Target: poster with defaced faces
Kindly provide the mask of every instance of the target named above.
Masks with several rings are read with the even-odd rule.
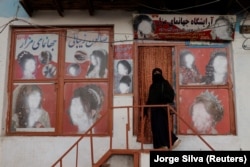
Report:
[[[122,44],[118,45],[115,45],[115,49],[114,56],[115,60],[114,61],[114,80],[113,78],[114,83],[113,90],[114,94],[119,95],[124,95],[131,94],[133,90],[133,61],[132,57],[133,49],[133,45],[131,44]]]
[[[108,74],[109,40],[109,31],[82,31],[77,29],[67,30],[66,48],[65,63],[65,78],[74,79],[91,78],[89,79],[107,78]]]
[[[184,47],[177,50],[178,58],[178,64],[179,70],[178,81],[179,85],[224,85],[228,83],[229,64],[228,61],[229,57],[228,53],[227,48],[222,47],[220,48],[212,48],[192,47]]]
[[[116,59],[118,60],[114,60],[114,93],[117,94],[123,95],[126,94],[131,94],[133,89],[133,79],[132,81],[133,68],[132,59]]]
[[[54,84],[33,84],[35,83],[23,84],[20,83],[13,86],[12,108],[11,121],[12,119],[11,126],[11,131],[14,132],[55,132],[56,116],[56,90]]]
[[[229,104],[229,96],[228,89],[180,89],[179,94],[180,101],[179,108],[180,115],[185,122],[179,120],[179,132],[182,134],[195,134],[194,130],[199,134],[215,135],[213,134],[225,135],[230,134],[230,127]]]
[[[57,74],[58,46],[58,42],[59,34],[17,34],[16,37],[15,61],[14,68],[14,79],[29,79],[27,80],[34,79],[51,79],[55,78]]]
[[[188,41],[186,40],[199,41],[213,41],[211,40],[220,41],[230,41],[234,39],[234,35],[236,19],[236,15],[179,15],[149,14],[133,14],[133,21],[134,39],[152,39],[183,40]]]
[[[63,114],[64,117],[63,122],[63,133],[68,135],[73,134],[82,134],[86,132],[92,125],[94,125],[92,133],[95,134],[108,134],[108,129],[109,121],[108,123],[109,115],[107,114],[108,110],[107,93],[108,87],[107,83],[100,83],[86,82],[84,83],[67,83],[64,88],[65,94],[65,110]]]

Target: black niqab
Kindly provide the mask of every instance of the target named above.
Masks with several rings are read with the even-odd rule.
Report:
[[[164,81],[164,79],[162,75],[162,70],[159,68],[155,68],[152,72],[152,77],[153,83],[158,83]]]
[[[158,148],[166,146],[169,147],[173,144],[171,144],[169,138],[172,137],[171,141],[174,142],[178,139],[171,131],[171,135],[169,137],[168,122],[168,117],[166,108],[162,107],[151,107],[151,125],[153,137],[153,144],[154,148]],[[158,68],[155,68],[152,72],[152,78],[153,82],[150,87],[149,92],[149,94],[147,104],[154,105],[161,104],[165,104],[172,103],[174,98],[174,91],[172,87],[168,81],[163,78],[162,74],[162,70]]]

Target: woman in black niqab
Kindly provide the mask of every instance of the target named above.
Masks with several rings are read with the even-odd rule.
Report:
[[[153,138],[153,147],[156,149],[166,147],[170,148],[170,138],[171,136],[171,140],[174,144],[178,139],[175,134],[174,135],[172,131],[170,136],[169,135],[168,120],[168,115],[166,109],[166,107],[151,107],[151,123]],[[162,70],[159,68],[155,68],[152,72],[152,78],[153,82],[150,87],[148,99],[146,103],[148,105],[159,105],[173,103],[174,97],[175,94],[173,89],[169,82],[162,76]],[[143,113],[147,115],[147,111]]]

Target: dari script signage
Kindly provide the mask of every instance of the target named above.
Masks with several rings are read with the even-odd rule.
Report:
[[[171,40],[183,40],[204,41],[232,41],[234,38],[235,25],[236,19],[236,15],[172,15],[150,14],[133,14],[133,21],[134,39],[148,39]]]

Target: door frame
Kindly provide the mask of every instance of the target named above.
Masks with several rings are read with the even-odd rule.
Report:
[[[172,57],[173,55],[172,61],[175,61],[176,57],[175,54],[176,46],[184,46],[184,43],[179,43],[167,42],[161,41],[161,43],[157,42],[149,43],[151,42],[140,41],[138,41],[134,43],[134,75],[134,87],[133,92],[134,96],[133,101],[133,106],[137,106],[141,105],[139,103],[139,91],[138,93],[139,83],[138,79],[139,73],[138,74],[139,57],[138,48],[142,46],[149,46],[147,47],[159,46],[172,47],[173,51],[172,52]],[[136,135],[138,134],[138,123],[140,115],[139,114],[139,109],[136,107],[134,108],[133,117],[133,134]],[[174,75],[174,70],[172,70],[172,75]],[[172,86],[176,87],[176,83]],[[172,81],[169,82],[172,84]],[[173,66],[174,68],[174,65]]]

